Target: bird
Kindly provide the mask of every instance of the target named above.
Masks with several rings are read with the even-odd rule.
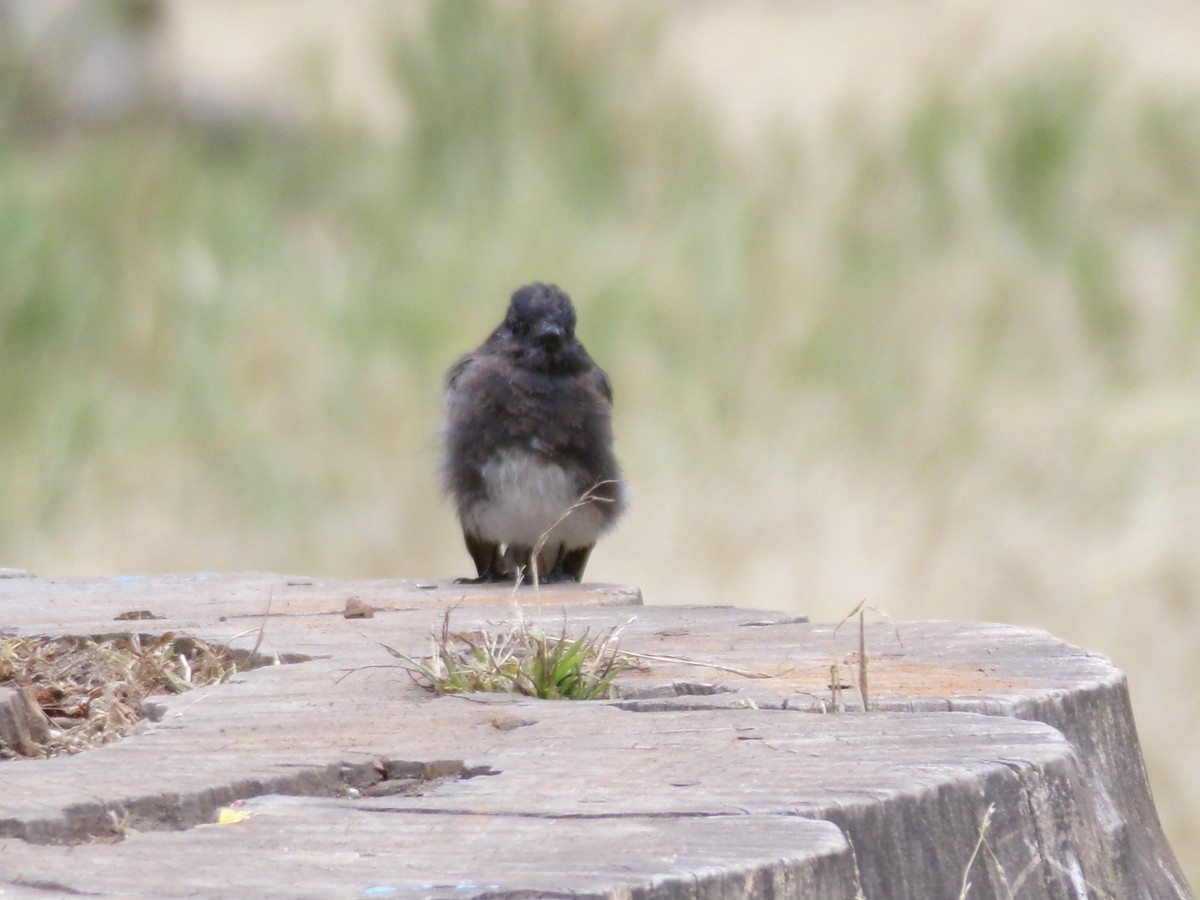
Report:
[[[465,542],[478,576],[458,580],[465,583],[532,582],[535,570],[538,583],[580,582],[597,539],[614,525],[628,506],[628,491],[613,450],[612,411],[614,394],[607,374],[593,361],[575,334],[577,316],[570,297],[557,285],[534,282],[513,292],[504,319],[478,348],[457,360],[445,377],[446,418],[443,477],[445,491],[453,499]]]

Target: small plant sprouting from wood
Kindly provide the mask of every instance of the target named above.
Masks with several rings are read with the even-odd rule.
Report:
[[[619,636],[626,623],[595,635],[568,636],[565,622],[557,637],[520,619],[502,631],[455,632],[450,629],[451,610],[446,610],[440,632],[432,635],[432,654],[419,660],[381,643],[418,686],[437,695],[483,692],[517,693],[545,699],[589,700],[610,698],[613,679],[635,663],[633,658],[619,651]]]
[[[516,592],[527,573],[518,568],[512,597],[516,621],[503,631],[451,632],[450,625],[451,608],[444,613],[440,634],[432,634],[432,655],[418,660],[382,643],[381,647],[398,660],[415,684],[438,695],[478,692],[518,693],[545,699],[603,699],[611,697],[612,682],[620,672],[636,664],[632,656],[619,652],[619,635],[628,622],[591,636],[586,629],[581,637],[568,637],[565,620],[558,636],[547,634],[541,627],[528,625],[516,600]],[[540,582],[538,558],[554,529],[578,509],[594,502],[614,502],[596,493],[601,487],[615,483],[607,479],[592,486],[541,535],[530,553],[531,580],[536,596]]]

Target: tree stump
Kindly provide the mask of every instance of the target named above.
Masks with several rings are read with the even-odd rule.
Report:
[[[998,625],[935,622],[812,624],[796,614],[727,608],[643,606],[635,588],[592,584],[518,589],[404,581],[331,581],[270,575],[201,575],[74,581],[0,579],[7,632],[26,635],[186,634],[229,646],[262,664],[223,684],[154,699],[136,734],[79,755],[0,761],[0,890],[170,897],[213,893],[258,897],[485,896],[900,898],[1184,898],[1192,896],[1159,825],[1145,773],[1124,677],[1109,662],[1038,631]],[[641,656],[642,668],[621,674],[614,701],[544,701],[504,693],[434,697],[417,687],[380,645],[423,657],[448,608],[455,631],[503,628],[518,615],[551,633],[592,634],[621,625],[621,649]]]

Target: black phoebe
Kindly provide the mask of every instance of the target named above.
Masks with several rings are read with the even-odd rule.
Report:
[[[478,349],[462,357],[446,374],[448,408],[444,473],[446,491],[454,497],[467,548],[473,558],[480,583],[532,577],[532,554],[542,536],[549,533],[536,559],[540,582],[580,580],[597,538],[614,524],[626,506],[626,492],[612,448],[611,383],[575,336],[576,314],[569,297],[558,286],[536,283],[519,288],[512,296],[505,319]]]

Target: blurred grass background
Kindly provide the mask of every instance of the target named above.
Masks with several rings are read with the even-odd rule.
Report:
[[[1128,672],[1160,811],[1190,879],[1200,877],[1200,790],[1188,766],[1200,723],[1189,687],[1200,674],[1200,65],[1188,78],[1130,78],[1128,58],[1102,45],[1049,41],[1003,65],[974,66],[972,44],[908,73],[904,95],[877,106],[857,96],[824,110],[781,74],[766,76],[798,109],[799,128],[777,109],[749,136],[737,116],[763,102],[761,83],[740,96],[712,47],[738,37],[713,4],[547,4],[453,2],[390,18],[368,3],[357,5],[382,64],[385,125],[348,113],[332,62],[305,45],[293,75],[308,100],[302,111],[188,103],[163,83],[101,115],[72,100],[80,70],[9,26],[0,42],[0,563],[52,576],[193,570],[272,570],[338,576],[450,577],[470,567],[437,481],[441,373],[499,321],[511,289],[531,279],[557,281],[576,298],[582,338],[616,385],[618,448],[635,498],[624,525],[596,551],[589,577],[640,584],[648,601],[791,608],[836,621],[861,599],[903,618],[984,619],[1044,628],[1111,657]],[[110,4],[103,34],[154,35],[187,4]],[[833,27],[800,10],[810,47]],[[778,14],[778,4],[746,4],[737,23]]]

